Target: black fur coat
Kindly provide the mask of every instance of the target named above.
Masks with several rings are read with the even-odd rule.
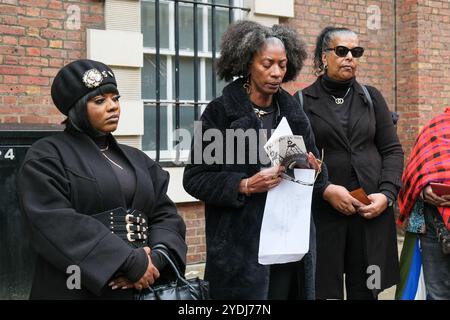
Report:
[[[30,297],[34,299],[133,299],[133,290],[111,290],[108,284],[118,271],[131,253],[132,247],[115,234],[111,233],[110,229],[91,215],[120,207],[127,208],[123,192],[111,166],[105,159],[91,138],[83,133],[66,130],[65,132],[39,140],[29,150],[23,163],[19,176],[19,196],[23,212],[30,228],[31,243],[38,254],[33,284]],[[185,225],[174,204],[166,194],[170,175],[141,151],[119,143],[110,135],[110,147],[116,148],[129,162],[135,173],[136,179],[136,187],[131,208],[142,211],[147,217],[148,225],[148,245],[152,246],[158,243],[166,245],[175,259],[184,270],[187,247],[185,243]],[[79,266],[81,273],[81,289],[68,290],[67,283],[69,275],[66,271],[69,266]]]
[[[257,164],[249,164],[247,155],[245,164],[212,163],[208,164],[202,159],[201,163],[197,163],[195,153],[208,147],[211,142],[202,142],[201,150],[194,137],[191,153],[191,164],[186,166],[183,181],[184,187],[189,194],[205,202],[207,255],[205,278],[210,281],[211,293],[213,299],[267,299],[270,267],[258,263],[259,237],[266,197],[267,193],[252,194],[249,198],[238,192],[240,180],[256,174],[261,168],[260,157]],[[225,129],[259,129],[260,125],[247,94],[243,88],[243,79],[238,79],[224,88],[222,96],[210,102],[201,117],[203,131],[214,128],[225,134]],[[318,155],[308,118],[296,101],[288,92],[281,90],[273,96],[278,101],[279,109],[276,118],[278,124],[282,117],[286,117],[294,134],[303,136],[307,150]],[[311,223],[310,253],[303,260],[305,264],[305,287],[300,291],[305,292],[305,298],[314,299],[315,235],[314,223]],[[325,167],[315,183],[315,195],[321,195],[327,182],[327,172]],[[247,142],[245,146],[246,153],[255,146]],[[226,160],[226,150],[223,150],[224,158]]]

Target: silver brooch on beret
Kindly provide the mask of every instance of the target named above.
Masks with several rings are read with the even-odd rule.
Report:
[[[95,88],[99,86],[102,82],[103,81],[103,77],[100,71],[94,68],[89,70],[88,70],[84,73],[83,78],[82,77],[83,82],[87,88]]]

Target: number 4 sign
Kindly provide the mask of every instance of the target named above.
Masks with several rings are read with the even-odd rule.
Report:
[[[14,150],[13,148],[9,148],[6,152],[3,157],[5,159],[13,160],[15,159]],[[0,149],[0,155],[1,157],[3,153]]]

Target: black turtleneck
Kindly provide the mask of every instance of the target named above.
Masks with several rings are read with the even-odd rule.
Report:
[[[132,202],[136,188],[136,179],[134,169],[123,154],[115,146],[115,144],[111,143],[108,135],[98,136],[99,137],[92,138],[101,151],[105,158],[112,168],[118,180],[126,201],[127,208],[132,208]],[[133,282],[139,280],[143,275],[147,268],[148,262],[146,252],[141,248],[133,250],[133,251],[121,267],[122,272]],[[166,266],[167,262],[164,257],[157,251],[152,251],[151,255],[151,259],[156,268],[160,271]]]
[[[100,149],[105,158],[105,161],[110,165],[114,172],[118,180],[126,201],[127,208],[131,208],[136,186],[136,179],[134,169],[122,153],[115,146],[115,144],[110,143],[107,135],[101,136],[92,138],[97,145]]]
[[[136,180],[135,171],[127,159],[111,140],[110,134],[105,134],[93,128],[88,119],[85,109],[81,104],[76,106],[76,110],[71,110],[66,124],[68,130],[85,133],[93,140],[105,157],[105,161],[110,165],[119,182],[122,191],[124,195],[127,208],[132,208],[132,202],[136,189]],[[135,248],[130,254],[122,265],[119,270],[130,280],[134,283],[140,279],[146,271],[148,266],[148,260],[147,255],[143,248]],[[166,266],[167,262],[164,256],[157,251],[151,251],[151,258],[153,265],[160,271]]]
[[[346,81],[339,81],[332,79],[325,74],[321,78],[320,82],[324,90],[329,96],[327,100],[327,107],[334,111],[338,118],[339,122],[343,129],[348,138],[350,136],[349,127],[349,122],[353,97],[354,90],[353,85],[355,80],[352,78]],[[350,191],[354,190],[360,187],[360,185],[355,171],[352,166],[351,175],[351,183],[349,187]],[[338,98],[342,98],[345,96],[343,104],[337,104],[332,96]]]
[[[348,127],[352,101],[353,99],[353,89],[354,77],[346,81],[339,81],[332,79],[325,74],[325,75],[321,77],[321,84],[326,93],[328,93],[327,105],[330,109],[334,111],[346,135],[349,136]],[[337,104],[334,98],[344,98],[344,104]]]
[[[345,81],[341,81],[330,78],[327,74],[326,74],[321,77],[321,83],[326,91],[336,96],[340,97],[344,96],[348,88],[353,86],[355,79],[356,78],[352,78],[350,79]]]

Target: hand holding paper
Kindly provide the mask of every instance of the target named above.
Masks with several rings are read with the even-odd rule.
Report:
[[[279,125],[265,145],[264,148],[270,159],[273,165],[283,165],[288,169],[292,169],[296,163],[303,163],[305,167],[309,167],[307,153],[303,138],[303,136],[293,135],[286,118],[283,117]]]
[[[269,168],[263,169],[251,177],[247,179],[249,181],[245,182],[246,178],[241,182],[240,191],[242,193],[250,194],[255,193],[259,193],[266,192],[271,189],[279,185],[281,181],[280,174],[284,171],[284,167],[280,166],[276,166]]]
[[[312,195],[312,185],[314,177],[314,170],[310,169],[294,169],[295,175],[295,180],[309,182],[309,186],[299,184],[283,179],[279,186],[269,191],[267,196],[260,236],[260,242],[258,258],[259,263],[265,265],[270,264],[287,263],[301,260],[309,249],[310,218]]]
[[[258,258],[259,264],[273,264],[300,261],[309,249],[309,243],[312,193],[314,181],[314,169],[293,169],[301,162],[306,163],[305,167],[309,167],[309,161],[314,159],[307,155],[302,136],[294,136],[285,118],[284,117],[265,146],[267,152],[273,164],[294,164],[292,168],[288,171],[291,175],[280,171],[283,178],[280,184],[269,191],[267,195],[260,235],[260,244]]]

